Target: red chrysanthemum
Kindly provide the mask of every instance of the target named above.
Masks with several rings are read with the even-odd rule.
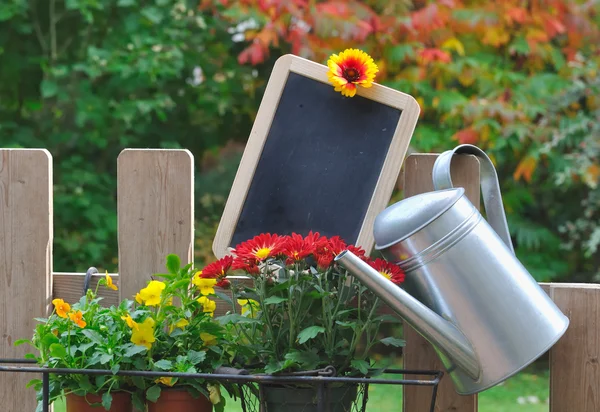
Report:
[[[230,281],[229,280],[224,278],[216,283],[215,286],[224,289],[228,289],[231,285]]]
[[[348,245],[338,236],[334,236],[328,239],[325,237],[320,238],[316,243],[315,250],[315,257],[319,268],[328,268],[333,264],[334,258],[344,250],[348,250],[350,251],[362,259],[365,259],[365,251],[362,249],[353,245]]]
[[[380,258],[378,258],[371,262],[368,263],[382,275],[395,284],[399,285],[403,283],[405,279],[405,274],[403,270],[399,266]]]
[[[256,259],[252,259],[248,260],[242,259],[236,257],[233,261],[232,266],[232,270],[242,270],[249,274],[254,276],[259,274],[260,270]]]
[[[289,265],[302,260],[314,253],[317,240],[320,236],[318,232],[313,234],[312,230],[305,238],[300,235],[293,232],[291,236],[287,236],[283,249],[283,254],[287,257],[286,262]]]
[[[201,278],[206,278],[217,279],[217,281],[221,281],[223,279],[227,276],[228,272],[231,268],[233,261],[233,256],[226,256],[214,262],[209,264],[202,270]]]
[[[282,253],[282,249],[285,243],[286,238],[275,234],[263,233],[247,241],[243,242],[236,246],[234,252],[237,258],[247,262],[256,261],[261,262]]]

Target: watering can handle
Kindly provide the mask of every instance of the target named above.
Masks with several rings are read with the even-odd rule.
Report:
[[[498,178],[493,164],[485,152],[473,145],[464,144],[458,146],[452,150],[444,152],[437,158],[433,168],[433,184],[435,190],[439,190],[453,188],[453,184],[451,179],[450,166],[454,154],[468,154],[475,155],[480,160],[481,179],[480,177],[482,195],[488,222],[514,255],[514,251],[503,206]]]

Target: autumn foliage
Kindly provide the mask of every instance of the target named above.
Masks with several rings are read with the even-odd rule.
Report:
[[[591,122],[598,123],[597,105],[592,86],[598,77],[598,45],[600,41],[597,6],[592,2],[567,0],[439,1],[330,0],[222,0],[218,6],[207,0],[201,7],[235,23],[251,20],[253,28],[243,32],[244,48],[238,56],[239,63],[253,65],[269,64],[280,54],[289,52],[324,63],[329,55],[349,47],[361,48],[373,56],[380,69],[377,81],[415,96],[423,110],[412,143],[416,150],[429,152],[447,149],[459,143],[476,144],[488,152],[498,167],[511,227],[519,255],[541,280],[575,272],[590,274],[599,259],[600,227],[592,225],[577,232],[577,242],[567,235],[579,217],[583,201],[597,192],[600,173],[597,145],[580,145],[596,129],[585,129]],[[570,129],[577,118],[581,125],[577,135]],[[592,206],[588,223],[600,212]],[[578,248],[587,250],[587,257],[583,257]],[[565,197],[573,196],[568,204],[563,201]],[[577,88],[577,84],[591,85]]]

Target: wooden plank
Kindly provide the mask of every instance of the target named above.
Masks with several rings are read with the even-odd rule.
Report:
[[[19,339],[31,338],[36,323],[32,318],[46,316],[51,300],[51,263],[53,228],[52,199],[52,158],[47,150],[1,149],[0,154],[0,358],[21,358],[33,349],[25,345],[14,347],[14,342]],[[28,374],[16,374],[0,373],[0,403],[4,411],[32,411],[36,409],[35,391],[24,387],[30,379],[42,377]]]
[[[62,299],[71,304],[79,301],[83,294],[83,289],[85,273],[53,273],[53,297]],[[102,305],[107,307],[113,305],[118,307],[119,301],[119,292],[101,286],[97,288],[98,296],[103,298]],[[92,275],[89,288],[95,291],[100,279],[104,278],[104,274]],[[118,274],[110,274],[115,285],[120,286]]]
[[[121,298],[132,298],[139,289],[145,286],[152,274],[165,272],[165,257],[172,253],[179,255],[183,265],[193,261],[194,180],[193,179],[194,167],[192,154],[186,150],[126,149],[119,154],[117,175],[118,181],[118,226],[120,293]]]
[[[404,350],[404,368],[414,370],[444,370],[443,365],[430,344],[405,323],[404,328],[406,343]],[[433,190],[432,175],[432,169],[437,156],[433,154],[415,154],[408,157],[405,163],[405,169],[404,196],[408,197]],[[475,206],[479,207],[480,192],[479,185],[479,160],[474,156],[469,155],[460,157],[452,161],[452,178],[454,185],[464,187],[467,196]],[[477,412],[477,396],[461,396],[457,394],[449,377],[445,375],[439,384],[435,412]],[[403,400],[403,411],[408,412],[414,412],[429,411],[431,399],[431,387],[403,386],[404,393]]]
[[[550,351],[550,412],[596,412],[600,410],[600,285],[572,285],[552,284],[550,288],[550,296],[557,305],[570,320],[570,324],[565,334]]]

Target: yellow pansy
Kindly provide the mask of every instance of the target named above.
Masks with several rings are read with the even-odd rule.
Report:
[[[135,298],[136,302],[139,304],[143,304],[143,300],[140,294],[141,293],[136,293]]]
[[[175,324],[171,325],[170,330],[169,328],[169,333],[172,333],[175,328],[176,327],[182,329],[184,329],[188,324],[189,326],[189,321],[185,319],[179,319]]]
[[[210,314],[210,316],[213,316],[216,309],[216,302],[209,299],[205,296],[203,296],[196,300],[203,306],[203,312],[206,313]]]
[[[194,277],[193,282],[198,288],[201,294],[204,296],[215,294],[214,287],[217,283],[216,279],[200,278]]]
[[[258,311],[259,311],[260,307],[259,303],[255,300],[251,299],[238,299],[237,301],[238,303],[241,307],[242,315],[246,315],[248,313],[247,317],[253,318],[256,316]]]
[[[140,290],[139,294],[141,299],[145,305],[150,306],[156,306],[160,304],[162,291],[165,289],[166,285],[164,282],[154,280],[150,281],[147,287]]]
[[[144,346],[149,350],[155,341],[154,333],[155,323],[154,319],[149,317],[140,324],[138,324],[138,329],[133,331],[131,339],[131,342],[137,345]]]
[[[215,346],[217,343],[217,337],[209,333],[203,332],[199,334],[199,336],[206,346]]]
[[[215,385],[208,383],[207,388],[209,392],[209,398],[212,404],[218,404],[221,400],[220,385]]]
[[[176,383],[176,380],[172,377],[161,377],[157,379],[156,378],[155,383],[158,383],[171,387]]]
[[[139,325],[133,320],[129,314],[125,316],[122,316],[121,319],[126,321],[125,322],[127,323],[128,327],[134,330],[139,330]]]
[[[109,275],[107,270],[105,274],[106,287],[113,290],[118,290],[118,288],[117,286],[113,284],[113,281],[111,277]]]

